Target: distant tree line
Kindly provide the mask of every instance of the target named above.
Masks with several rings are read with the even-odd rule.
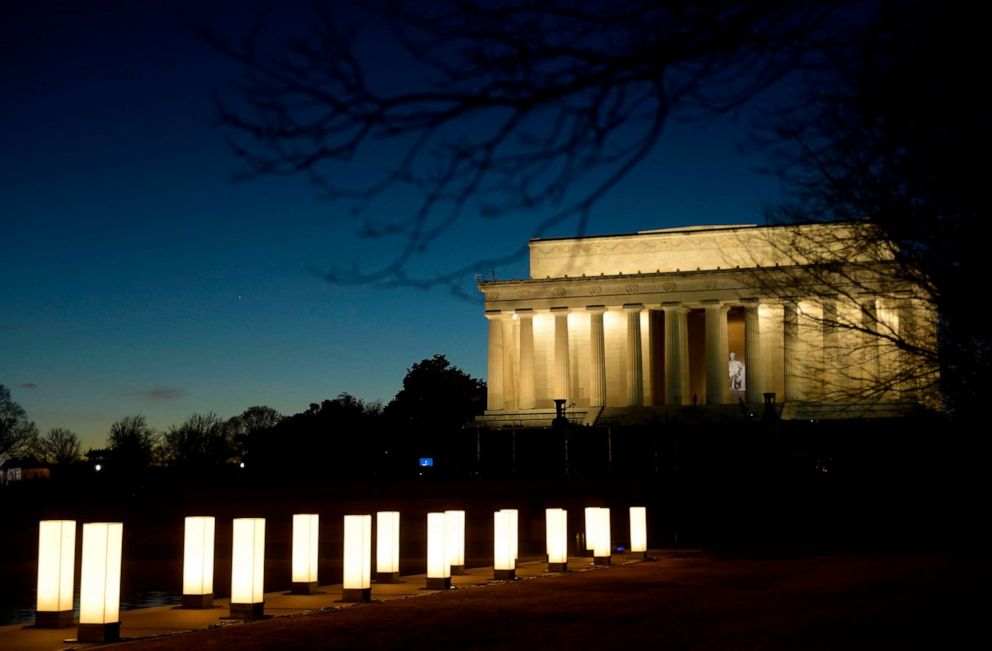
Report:
[[[7,459],[65,467],[85,461],[112,475],[136,475],[156,466],[182,473],[207,474],[223,467],[276,476],[303,475],[359,479],[382,475],[394,476],[415,473],[418,456],[453,457],[451,450],[464,435],[463,426],[485,409],[485,383],[451,365],[443,354],[412,364],[396,397],[386,405],[364,401],[346,392],[310,405],[304,412],[284,416],[269,406],[253,406],[227,420],[212,412],[192,414],[181,423],[159,432],[140,414],[126,416],[112,423],[104,447],[83,453],[78,434],[59,426],[42,436],[4,386],[0,385],[0,452]]]

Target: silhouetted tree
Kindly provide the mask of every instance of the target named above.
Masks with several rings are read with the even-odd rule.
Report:
[[[180,467],[216,467],[230,462],[234,454],[233,433],[214,412],[203,414],[193,414],[180,425],[171,427],[162,438],[162,455],[165,462],[170,465]]]
[[[37,436],[37,429],[33,422],[28,420],[26,412],[17,402],[13,400],[10,391],[4,386],[0,384],[0,466],[8,459],[18,457],[31,451]]]
[[[863,331],[917,357],[923,376],[939,362],[942,367],[940,382],[950,412],[959,413],[978,409],[992,388],[992,343],[983,310],[975,308],[974,280],[984,277],[987,243],[981,235],[989,180],[982,164],[992,143],[982,84],[977,82],[984,74],[984,20],[976,11],[924,0],[900,3],[880,3],[878,16],[847,52],[836,52],[799,108],[785,115],[767,139],[782,163],[779,170],[792,193],[791,200],[773,209],[773,218],[784,221],[846,220],[858,225],[855,239],[840,243],[847,258],[866,254],[886,263],[906,286],[917,287],[918,299],[936,305],[936,323],[919,324],[940,335],[923,340],[894,333],[878,315],[855,313],[855,323],[840,323],[841,328]],[[826,270],[824,293],[855,296],[866,288],[865,274],[838,274],[836,264]],[[796,249],[810,249],[815,242],[796,242]]]
[[[267,52],[258,30],[231,43],[207,27],[196,28],[208,42],[244,67],[246,75],[237,92],[220,102],[220,119],[245,167],[242,176],[301,174],[332,199],[355,200],[364,234],[400,238],[393,262],[369,272],[331,270],[326,276],[334,281],[419,286],[443,284],[459,291],[467,272],[493,267],[524,254],[526,249],[425,278],[410,275],[410,261],[469,214],[489,218],[540,210],[533,235],[566,223],[583,233],[593,205],[657,145],[669,117],[702,118],[735,109],[806,62],[812,44],[847,34],[848,26],[832,24],[837,2],[657,1],[608,2],[448,0],[428,3],[400,1],[372,2],[360,12],[347,4],[313,3],[312,29],[283,51]],[[341,186],[341,166],[370,155],[385,171],[362,187]],[[365,211],[372,201],[394,191],[408,195],[411,189],[419,198],[409,210]],[[377,70],[359,53],[370,46],[392,54],[388,70]],[[374,22],[373,43],[361,42],[358,13]]]
[[[253,445],[253,439],[256,439],[273,428],[282,420],[283,416],[273,408],[265,406],[252,406],[239,415],[229,419],[225,424],[233,437],[233,443],[237,454],[243,457],[250,456]]]
[[[310,473],[319,472],[325,478],[366,478],[374,467],[375,450],[378,446],[378,423],[382,408],[376,403],[367,403],[344,392],[335,398],[311,404],[306,411],[281,419],[274,427],[260,431],[251,441],[249,462],[252,468],[261,467],[278,474],[306,472]]]
[[[140,415],[132,415],[120,419],[112,424],[107,441],[108,460],[113,471],[127,473],[138,472],[148,467],[152,461],[158,444],[158,437],[156,433],[148,424],[144,416]]]
[[[415,458],[420,455],[439,457],[440,469],[456,469],[470,440],[463,430],[464,426],[485,410],[486,396],[486,385],[484,381],[472,377],[460,369],[451,365],[444,355],[437,354],[411,366],[403,381],[403,387],[386,407],[383,414],[388,426],[387,444],[393,458],[389,464],[394,468],[413,470]]]
[[[458,429],[484,411],[486,398],[486,385],[484,381],[472,377],[457,367],[451,365],[445,355],[437,354],[412,365],[403,380],[403,387],[385,409],[386,415],[395,422],[415,431]]]
[[[67,465],[72,464],[80,460],[82,453],[78,435],[67,428],[51,428],[48,433],[38,439],[36,446],[38,458],[47,463],[57,465]]]

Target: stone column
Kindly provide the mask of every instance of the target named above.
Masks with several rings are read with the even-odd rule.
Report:
[[[861,342],[863,353],[862,385],[861,389],[867,391],[867,395],[874,395],[880,388],[880,382],[879,337],[877,333],[881,332],[876,301],[875,297],[864,297],[860,299],[861,315]]]
[[[503,362],[504,348],[503,316],[499,310],[486,311],[485,315],[489,322],[488,372],[487,383],[487,404],[488,410],[495,411],[503,410],[505,406],[504,385],[504,366]]]
[[[604,318],[605,306],[587,306],[590,318],[590,406],[606,406],[605,346],[604,331]]]
[[[783,324],[784,372],[784,401],[795,401],[801,399],[801,387],[798,369],[798,352],[797,348],[798,326],[798,319],[797,306],[793,303],[785,303],[784,308]]]
[[[519,323],[519,369],[518,392],[518,409],[534,409],[536,404],[534,365],[533,309],[516,309]]]
[[[565,307],[552,307],[551,311],[555,319],[555,325],[554,329],[555,335],[554,364],[554,393],[553,398],[571,400],[568,324],[567,320],[569,309]]]
[[[643,305],[639,304],[626,304],[622,307],[626,313],[627,329],[627,406],[631,407],[644,406],[644,394],[641,341],[640,315]]]
[[[717,301],[705,303],[705,336],[706,358],[706,402],[710,405],[725,404],[729,402],[729,382],[728,363],[729,355],[727,323],[727,314],[730,307]]]
[[[898,356],[898,372],[900,379],[900,394],[903,399],[915,401],[919,399],[918,388],[919,362],[915,357],[914,353],[903,349]],[[901,339],[913,346],[920,346],[918,323],[916,307],[912,298],[906,298],[901,300],[897,309],[898,327],[898,334]]]
[[[838,400],[843,398],[845,391],[852,386],[851,360],[847,358],[854,352],[845,345],[849,342],[850,327],[843,327],[851,324],[844,320],[841,307],[835,296],[827,296],[820,299],[820,319],[822,323],[822,362],[820,368],[811,368],[807,374],[812,382],[815,377],[820,384],[820,398],[824,400]]]
[[[760,325],[758,301],[752,299],[745,304],[745,402],[750,403],[759,403],[763,401],[762,394],[763,390],[760,369],[761,362]]]
[[[687,308],[679,304],[663,304],[665,323],[665,337],[666,341],[664,358],[665,364],[665,405],[679,405],[688,404],[689,385]]]
[[[654,364],[654,329],[651,309],[646,306],[640,314],[641,322],[641,346],[642,368],[643,398],[643,404],[649,406],[654,404],[655,390],[652,372]]]

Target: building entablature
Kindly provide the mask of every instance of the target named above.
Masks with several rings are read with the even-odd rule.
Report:
[[[480,281],[479,288],[485,298],[485,311],[498,310],[506,314],[522,309],[545,311],[557,306],[581,310],[591,305],[603,305],[614,309],[633,302],[653,307],[668,303],[680,303],[696,309],[715,301],[739,306],[749,299],[759,299],[763,303],[785,302],[819,296],[828,297],[844,291],[845,285],[833,279],[829,282],[807,282],[797,286],[795,269],[779,267],[698,271],[660,272],[521,280]],[[909,288],[886,286],[881,281],[875,295],[900,296],[912,294]],[[872,284],[862,276],[848,283],[852,294]]]

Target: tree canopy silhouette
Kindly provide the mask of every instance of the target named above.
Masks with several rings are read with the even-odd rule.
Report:
[[[9,458],[14,458],[30,452],[37,435],[37,429],[33,422],[28,419],[26,411],[13,399],[9,390],[0,383],[0,465]]]
[[[38,456],[44,462],[56,465],[70,465],[80,460],[82,456],[82,450],[78,435],[74,432],[66,428],[55,427],[49,430],[48,433],[38,439],[36,446]]]
[[[451,365],[444,355],[438,354],[412,365],[404,378],[402,388],[385,408],[385,416],[408,432],[444,431],[457,430],[484,411],[486,402],[486,385],[484,381],[472,377],[460,369]]]
[[[982,236],[984,202],[990,186],[983,167],[975,162],[985,158],[992,142],[989,122],[983,110],[984,88],[976,81],[983,76],[983,19],[966,9],[925,1],[882,4],[878,18],[846,51],[835,53],[810,93],[796,109],[781,116],[766,140],[782,163],[778,169],[791,192],[790,200],[774,208],[772,218],[784,221],[848,221],[857,227],[848,241],[828,243],[843,248],[846,260],[867,253],[895,268],[895,275],[936,307],[936,322],[926,329],[940,336],[921,339],[899,334],[879,315],[859,311],[852,321],[835,320],[843,329],[863,331],[912,354],[919,363],[907,371],[934,380],[933,368],[942,365],[940,381],[950,412],[977,409],[992,386],[988,371],[992,358],[992,344],[983,311],[976,309],[973,282],[982,275],[987,246]],[[819,270],[821,282],[835,294],[852,298],[871,289],[863,274],[839,274],[837,264]],[[796,241],[791,247],[804,252],[823,242]]]

